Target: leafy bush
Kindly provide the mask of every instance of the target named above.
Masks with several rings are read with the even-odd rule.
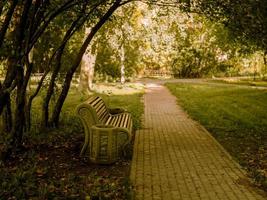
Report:
[[[205,49],[201,49],[191,48],[192,47],[184,49],[183,50],[179,52],[175,61],[172,66],[172,71],[175,77],[196,78],[198,78],[204,76],[208,74],[212,71],[216,69],[217,62],[214,54],[210,53],[212,52],[205,51]]]

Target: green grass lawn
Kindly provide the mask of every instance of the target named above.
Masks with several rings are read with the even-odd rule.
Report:
[[[232,80],[225,79],[223,80],[209,80],[209,82],[220,83],[230,84],[239,85],[253,86],[262,87],[267,87],[267,81],[261,80],[246,79]]]
[[[38,122],[40,118],[40,111],[42,94],[34,101],[33,110],[32,109],[34,127],[31,132],[26,134],[24,145],[25,149],[13,155],[11,159],[4,163],[0,161],[0,199],[119,199],[123,200],[131,198],[131,188],[129,182],[130,157],[123,158],[112,165],[96,165],[89,162],[88,158],[78,156],[84,140],[84,134],[82,125],[75,113],[75,109],[78,104],[86,100],[90,96],[79,93],[77,89],[72,88],[68,95],[63,107],[59,129],[43,130],[39,131],[38,126]],[[141,100],[143,93],[142,88],[140,91],[130,94],[109,96],[102,94],[101,95],[110,107],[121,107],[126,109],[132,114],[134,130],[140,128],[141,124],[141,116],[143,112],[143,104]],[[123,92],[123,86],[120,91]]]
[[[141,127],[141,116],[143,112],[143,103],[141,102],[141,98],[144,92],[142,87],[135,89],[129,92],[129,87],[127,86],[127,94],[122,94],[125,89],[117,84],[109,87],[108,90],[112,94],[110,95],[105,94],[105,92],[101,93],[84,94],[80,92],[75,88],[71,88],[65,101],[62,110],[60,117],[60,126],[64,128],[65,126],[69,131],[66,134],[70,133],[71,135],[73,131],[80,131],[81,125],[79,118],[75,114],[75,108],[81,103],[85,101],[93,95],[98,95],[102,97],[106,103],[108,107],[114,108],[119,107],[123,108],[131,113],[133,121],[133,129],[136,130]],[[31,133],[30,137],[37,135],[37,137],[42,137],[42,133],[43,132],[39,133],[39,129],[41,117],[40,113],[42,101],[44,97],[43,92],[33,101],[32,112],[32,125],[33,129]],[[53,96],[50,105],[51,108],[55,102]],[[44,135],[45,138],[40,139],[47,139],[47,134]],[[136,85],[132,84],[134,85],[130,87],[134,87]],[[116,92],[111,91],[114,89]],[[106,88],[105,86],[102,87]],[[72,131],[69,130],[73,129]],[[49,111],[52,112],[52,110]]]
[[[257,184],[267,189],[267,90],[251,89],[225,85],[202,84],[186,83],[181,83],[177,84],[173,83],[167,83],[166,85],[177,98],[178,104],[184,108],[192,118],[198,121],[208,129],[212,134],[242,166],[246,168]]]

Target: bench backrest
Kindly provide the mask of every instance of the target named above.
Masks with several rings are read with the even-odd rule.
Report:
[[[97,96],[95,97],[93,97],[88,100],[87,103],[90,104],[91,107],[95,110],[97,119],[98,119],[98,123],[105,124],[105,123],[109,116],[109,112],[108,108],[107,108],[105,103],[101,97]]]
[[[92,97],[88,100],[85,102],[81,104],[76,108],[76,112],[82,121],[84,125],[88,130],[89,132],[89,128],[93,125],[98,124],[105,124],[110,114],[109,115],[109,111],[105,104],[105,103],[101,97],[95,96],[97,97]]]

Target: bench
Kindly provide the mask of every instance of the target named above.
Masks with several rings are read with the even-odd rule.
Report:
[[[90,159],[96,162],[100,160],[100,163],[108,163],[113,162],[115,158],[108,161],[107,155],[111,156],[115,151],[115,157],[123,151],[125,147],[129,143],[131,139],[132,127],[132,118],[130,113],[126,112],[120,108],[113,108],[115,109],[108,108],[102,98],[98,96],[94,96],[89,99],[85,102],[81,104],[76,108],[76,112],[83,124],[85,133],[85,138],[83,146],[80,155],[82,155],[87,151],[89,151]],[[98,158],[91,158],[98,155]],[[104,160],[107,159],[107,161]]]

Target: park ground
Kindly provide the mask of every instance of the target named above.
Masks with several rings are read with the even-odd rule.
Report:
[[[77,95],[77,89],[72,89],[64,105],[62,116],[62,127],[58,130],[46,130],[39,132],[33,130],[30,137],[24,137],[24,148],[7,162],[0,164],[0,179],[3,180],[0,192],[0,199],[76,199],[126,199],[131,198],[131,184],[128,179],[131,160],[131,153],[113,165],[101,166],[90,163],[88,159],[79,157],[79,153],[83,140],[83,129],[81,124],[74,113],[76,106],[87,99],[88,95],[81,94]],[[266,112],[267,104],[267,90],[261,82],[259,88],[256,81],[252,86],[250,82],[240,84],[233,82],[229,83],[224,80],[187,80],[173,80],[166,84],[172,93],[177,97],[177,101],[191,117],[203,124],[223,146],[241,165],[253,179],[256,186],[267,190],[267,116]],[[138,83],[130,83],[123,86],[116,84],[100,84],[95,87],[98,94],[102,95],[111,107],[123,107],[132,113],[134,121],[134,130],[140,129],[143,110],[142,97],[145,83],[152,81],[148,79]],[[34,103],[35,118],[38,118],[38,107],[41,97]],[[152,80],[162,82],[167,80]]]

